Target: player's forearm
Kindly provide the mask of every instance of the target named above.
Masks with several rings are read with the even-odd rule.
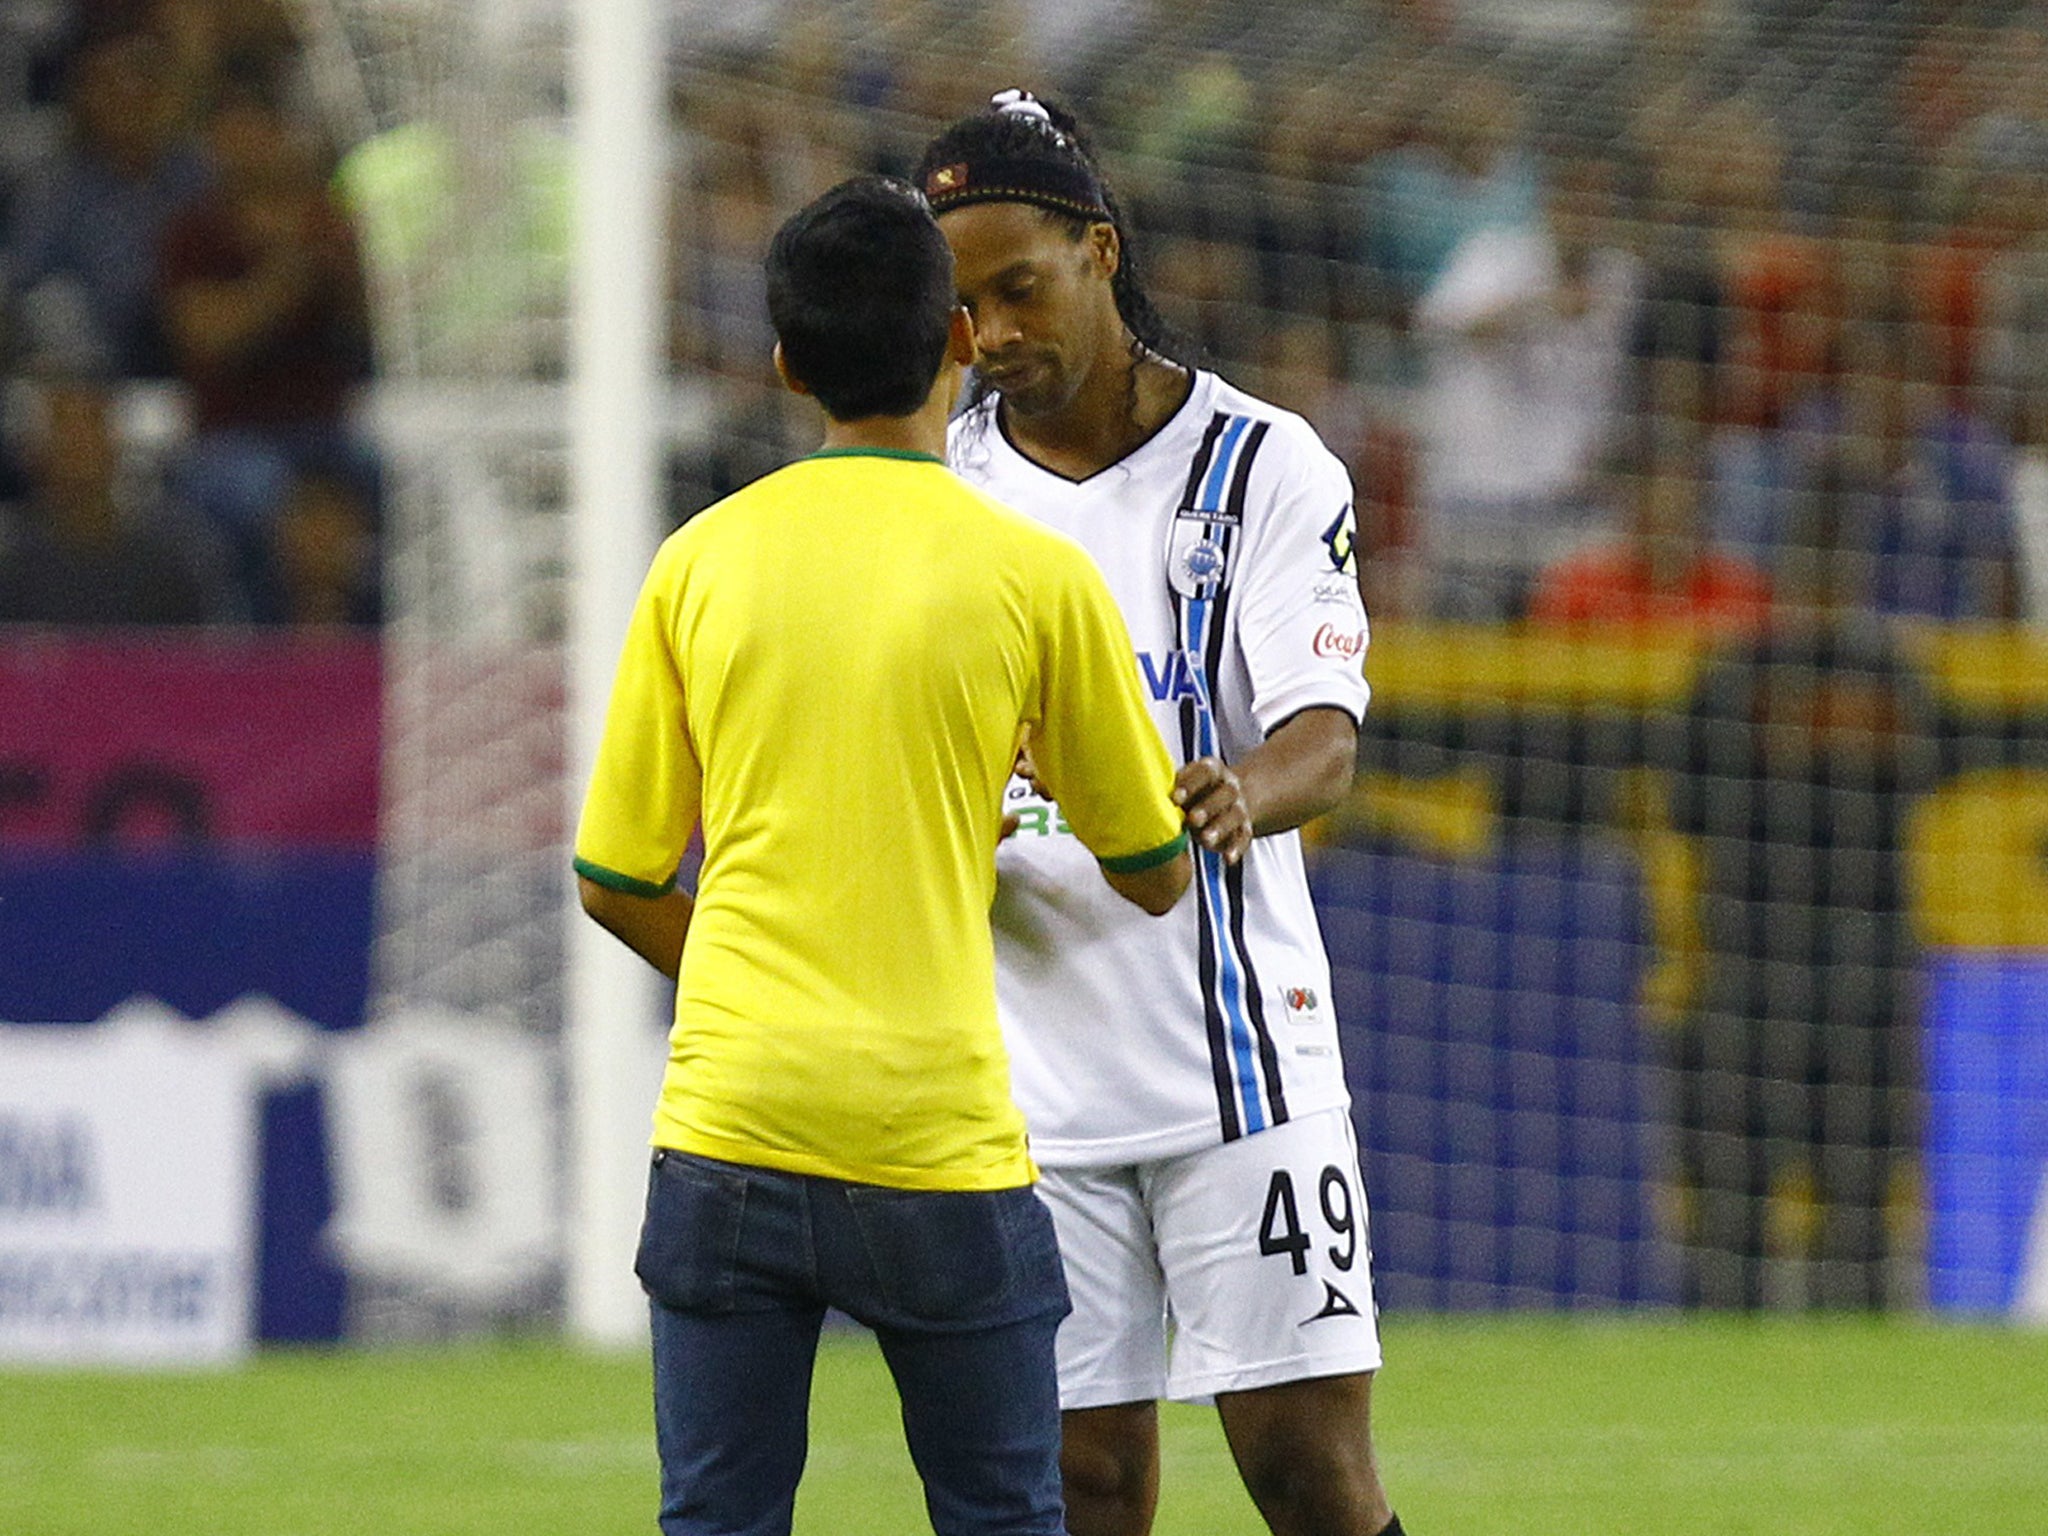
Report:
[[[1310,708],[1292,717],[1235,765],[1255,837],[1290,830],[1334,809],[1350,792],[1356,771],[1357,727],[1348,713],[1336,708]]]
[[[579,875],[578,885],[581,904],[588,915],[672,981],[677,977],[684,942],[694,905],[691,895],[677,887],[656,898],[618,892]]]
[[[1171,859],[1141,871],[1123,873],[1103,868],[1104,878],[1119,895],[1154,917],[1163,916],[1175,906],[1192,879],[1193,863],[1191,854],[1184,848]]]

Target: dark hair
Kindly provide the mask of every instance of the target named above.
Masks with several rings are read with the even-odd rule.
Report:
[[[945,358],[956,297],[951,253],[920,193],[899,181],[864,175],[839,184],[791,217],[777,231],[766,258],[767,306],[788,369],[836,420],[908,415],[926,403]]]
[[[1141,285],[1129,226],[1073,116],[1055,103],[1039,99],[1033,103],[1045,113],[993,106],[956,121],[926,147],[914,175],[938,211],[976,201],[1014,201],[1032,205],[1079,240],[1093,223],[1108,222],[1118,233],[1121,255],[1111,286],[1116,308],[1137,349],[1186,365],[1195,350],[1165,323]],[[959,191],[930,190],[940,178],[963,183]],[[997,173],[995,184],[979,172],[986,168]]]

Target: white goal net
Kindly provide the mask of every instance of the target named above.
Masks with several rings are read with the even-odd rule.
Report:
[[[2036,631],[2048,592],[2048,25],[2033,6],[1783,0],[1108,4],[676,0],[669,16],[668,313],[670,522],[807,447],[805,416],[773,387],[758,260],[778,219],[846,173],[908,167],[932,131],[1019,83],[1077,107],[1130,214],[1144,282],[1192,347],[1245,387],[1305,414],[1353,470],[1374,639],[1358,794],[1325,828],[1314,877],[1336,968],[1384,1295],[1391,1305],[2006,1305],[2030,1209],[2048,1157],[2047,1086],[1996,1110],[1976,1085],[2041,992],[2048,887],[2030,850],[2048,828],[2048,667]],[[342,173],[361,211],[381,302],[379,432],[391,460],[389,785],[379,988],[552,1030],[561,1023],[563,486],[564,18],[552,5],[306,0],[324,102],[351,145]]]

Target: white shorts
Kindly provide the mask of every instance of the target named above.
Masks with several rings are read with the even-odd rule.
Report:
[[[1382,1363],[1371,1286],[1366,1206],[1351,1120],[1336,1107],[1256,1134],[1169,1159],[1133,1166],[1042,1169],[1039,1191],[1054,1216],[1074,1311],[1060,1327],[1057,1344],[1061,1406],[1070,1409],[1170,1398],[1183,1401],[1292,1381],[1374,1370]]]

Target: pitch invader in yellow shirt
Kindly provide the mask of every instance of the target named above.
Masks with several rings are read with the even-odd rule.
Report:
[[[864,177],[828,192],[779,231],[766,262],[778,371],[827,413],[826,447],[706,510],[662,545],[633,615],[576,844],[585,909],[679,984],[638,1272],[651,1295],[664,1532],[787,1531],[803,1457],[811,1362],[828,1305],[874,1327],[898,1383],[907,1433],[939,1534],[1062,1532],[1053,1337],[1068,1304],[1049,1216],[1039,1201],[996,1016],[989,917],[1004,792],[1020,743],[1113,888],[1150,913],[1169,910],[1191,876],[1171,766],[1143,702],[1131,640],[1098,571],[1080,547],[976,493],[944,467],[946,416],[974,347],[944,240],[917,192]],[[705,855],[694,896],[673,883],[687,841],[701,823]]]

